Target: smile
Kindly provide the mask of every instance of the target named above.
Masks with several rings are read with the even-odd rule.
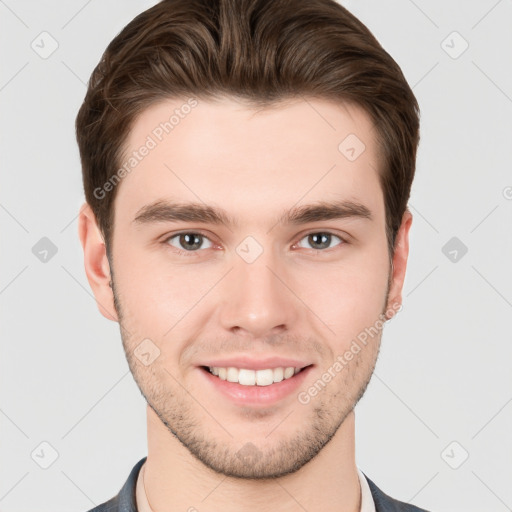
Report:
[[[213,375],[218,377],[222,380],[240,384],[246,386],[267,386],[290,378],[301,371],[303,368],[291,367],[281,367],[257,370],[231,367],[207,367],[208,371]]]
[[[210,388],[215,395],[222,396],[231,402],[241,406],[249,406],[247,405],[266,407],[275,404],[297,392],[309,374],[314,368],[314,363],[302,368],[292,367],[279,367],[254,370],[250,369],[231,367],[216,367],[202,366],[198,367],[201,377]]]

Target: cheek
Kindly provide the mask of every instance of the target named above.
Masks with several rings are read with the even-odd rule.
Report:
[[[386,295],[389,272],[387,259],[382,257],[376,252],[373,257],[359,254],[339,262],[321,266],[312,267],[308,270],[302,268],[299,282],[300,295],[311,310],[334,331],[333,335],[337,341],[348,342],[366,328],[374,325],[385,308]]]
[[[114,269],[117,293],[122,307],[123,319],[125,323],[130,325],[139,332],[148,330],[155,336],[161,337],[174,323],[173,319],[181,309],[180,305],[186,302],[179,272],[171,272],[163,266],[158,255],[141,249],[134,248],[130,250],[119,242],[114,255]]]
[[[133,362],[139,369],[140,382],[160,381],[165,382],[172,378],[169,373],[175,378],[182,379],[181,370],[178,364],[190,324],[194,317],[193,305],[199,298],[187,291],[187,281],[180,272],[165,273],[154,266],[148,267],[139,263],[138,267],[135,261],[119,264],[115,274],[116,290],[123,314],[122,323],[126,333],[123,337],[125,350],[133,355]],[[134,358],[143,351],[158,355],[149,367],[142,366]]]
[[[203,276],[203,280],[199,279],[200,274],[180,269],[158,271],[157,267],[138,269],[132,266],[129,272],[125,273],[119,272],[117,277],[124,314],[140,328],[145,328],[161,337],[169,331],[175,330],[174,326],[191,314],[194,305],[208,290],[208,276]]]
[[[185,264],[179,265],[170,263],[161,252],[135,249],[124,253],[120,244],[117,249],[119,255],[115,260],[115,272],[116,290],[123,313],[123,326],[131,333],[129,345],[134,346],[142,339],[149,338],[159,346],[161,354],[158,361],[170,368],[174,366],[187,341],[202,323],[206,307],[212,307],[206,299],[212,288],[225,272],[225,268],[220,266]]]

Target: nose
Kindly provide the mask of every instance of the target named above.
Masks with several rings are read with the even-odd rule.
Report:
[[[221,293],[222,293],[220,318],[223,328],[235,334],[240,335],[246,334],[252,337],[263,337],[293,328],[297,328],[301,303],[297,296],[298,290],[293,290],[294,284],[290,272],[286,270],[285,264],[269,249],[263,251],[255,260],[251,262],[236,254],[233,260],[233,268],[222,284]]]

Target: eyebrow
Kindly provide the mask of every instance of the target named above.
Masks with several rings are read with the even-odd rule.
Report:
[[[218,225],[223,225],[233,228],[239,224],[224,209],[195,202],[186,203],[163,200],[158,200],[139,209],[132,222],[138,224],[146,224],[177,221],[204,223]],[[312,204],[294,207],[282,214],[277,220],[277,224],[288,225],[299,225],[313,222],[347,218],[356,218],[372,220],[372,214],[368,207],[358,202],[345,200],[332,202],[320,201]]]

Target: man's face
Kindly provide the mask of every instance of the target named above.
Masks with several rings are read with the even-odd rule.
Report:
[[[229,98],[218,102],[200,101],[193,109],[182,109],[183,101],[171,100],[152,106],[137,119],[127,141],[127,158],[145,144],[151,149],[122,180],[117,191],[112,256],[115,303],[129,365],[140,390],[165,426],[206,466],[235,477],[260,478],[283,475],[300,469],[326,445],[364,392],[374,369],[380,343],[380,331],[367,339],[353,359],[334,371],[333,364],[350,349],[352,342],[366,329],[382,325],[382,313],[395,306],[387,292],[392,279],[385,230],[385,207],[377,172],[380,165],[373,128],[366,114],[356,107],[312,99],[255,111]],[[155,202],[186,203],[223,210],[233,224],[215,223],[212,218],[189,220],[171,216],[173,209],[148,210]],[[207,371],[207,366],[244,368],[242,380],[282,378],[277,367],[306,368],[294,376],[271,385],[247,385],[225,381]],[[344,214],[332,218],[303,216],[298,223],[287,220],[285,215],[319,203],[342,205]],[[157,128],[177,110],[187,111],[168,133]],[[325,384],[316,393],[307,391],[321,378]],[[228,369],[227,378],[236,380],[238,373]],[[331,380],[321,377],[330,370]]]

